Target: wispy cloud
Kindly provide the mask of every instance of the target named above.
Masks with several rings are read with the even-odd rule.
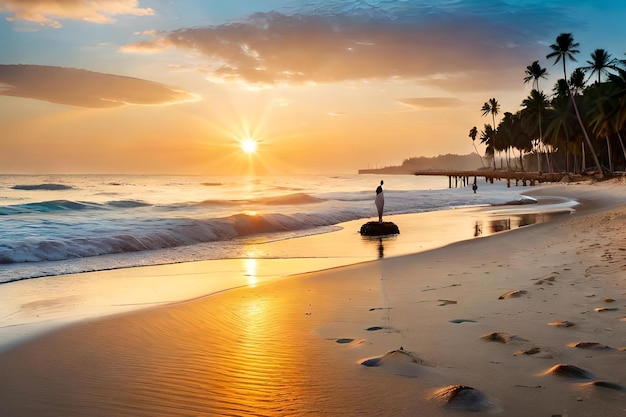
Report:
[[[110,23],[115,22],[115,16],[124,15],[144,16],[155,14],[153,9],[140,7],[137,0],[17,0],[0,0],[0,12],[9,14],[8,21],[26,21],[40,24],[46,26],[58,28],[62,26],[60,21],[65,19],[86,21],[96,23]]]
[[[133,104],[138,105],[162,105],[197,99],[193,94],[179,89],[150,81],[128,77],[89,71],[81,69],[34,65],[0,65],[0,95],[19,97],[42,100],[60,104],[93,108],[110,108]]]
[[[440,97],[424,97],[420,98],[408,98],[400,99],[399,102],[405,105],[416,108],[444,108],[459,107],[465,104],[463,101],[456,98]]]
[[[553,37],[552,24],[559,21],[558,11],[529,6],[517,7],[502,3],[499,8],[491,6],[488,13],[476,1],[432,2],[387,2],[381,3],[401,5],[392,7],[374,7],[362,2],[348,2],[352,7],[341,7],[340,2],[333,2],[333,8],[304,10],[289,15],[276,12],[254,14],[243,21],[207,27],[184,28],[127,46],[126,51],[154,50],[172,48],[196,51],[212,61],[211,78],[260,85],[326,83],[355,80],[392,79],[413,79],[449,90],[468,89],[483,77],[493,87],[519,82],[519,75],[527,63],[544,53],[541,41]],[[510,80],[513,73],[517,74],[516,80]]]

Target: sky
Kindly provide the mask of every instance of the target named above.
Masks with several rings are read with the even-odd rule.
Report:
[[[234,175],[245,174],[355,174],[358,169],[400,165],[406,158],[475,152],[468,130],[492,121],[479,110],[488,99],[496,97],[503,111],[516,112],[533,87],[523,82],[525,68],[536,60],[549,71],[547,79],[540,81],[540,90],[550,93],[563,68],[545,58],[559,33],[571,33],[579,46],[578,62],[568,62],[568,68],[583,67],[594,49],[603,48],[617,58],[626,59],[626,2],[619,0],[371,0],[365,1],[249,0],[0,0],[0,173],[40,174],[57,173]],[[240,146],[245,139],[257,142],[256,153],[246,154]],[[479,153],[485,148],[476,140]]]

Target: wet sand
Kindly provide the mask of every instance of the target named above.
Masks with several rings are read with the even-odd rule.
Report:
[[[562,216],[553,221],[410,255],[390,257],[391,244],[385,245],[382,259],[276,280],[268,280],[191,301],[141,310],[65,327],[22,344],[0,355],[0,416],[138,416],[297,415],[448,416],[471,410],[473,415],[534,416],[620,416],[626,413],[626,255],[626,205],[626,183],[613,183],[535,187],[528,194],[579,198],[582,204],[574,215]]]

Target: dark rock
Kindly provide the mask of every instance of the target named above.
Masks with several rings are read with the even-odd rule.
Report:
[[[371,221],[361,226],[360,233],[361,235],[370,236],[380,236],[396,234],[400,233],[398,226],[392,222],[383,222]]]

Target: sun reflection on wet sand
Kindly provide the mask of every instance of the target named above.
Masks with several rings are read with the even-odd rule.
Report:
[[[249,258],[244,261],[245,267],[245,276],[247,277],[248,283],[251,287],[255,287],[258,283],[257,274],[257,260],[253,258]]]

